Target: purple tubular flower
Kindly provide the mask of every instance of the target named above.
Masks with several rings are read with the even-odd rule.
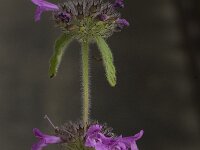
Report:
[[[126,144],[123,143],[123,142],[117,141],[119,142],[116,142],[112,145],[110,149],[115,150],[127,150],[127,148]]]
[[[95,125],[90,126],[90,127],[87,131],[87,135],[91,135],[99,132],[102,130],[102,126],[97,124]]]
[[[57,144],[62,142],[62,141],[60,137],[47,135],[42,133],[39,129],[36,128],[34,129],[33,130],[34,135],[40,140],[38,142],[32,145],[32,149],[30,150],[41,150],[45,147],[49,145],[47,144]]]
[[[98,125],[92,125],[87,131],[86,137],[87,137],[86,139],[85,146],[90,147],[95,147],[96,150],[104,150],[104,149],[106,150],[107,146],[110,142],[111,141],[110,138],[109,138],[105,136],[101,133],[102,126]]]
[[[101,21],[105,21],[110,17],[105,14],[101,14],[100,13],[99,18]]]
[[[71,17],[71,15],[69,13],[63,12],[62,13],[58,13],[60,14],[56,17],[60,18],[61,21],[69,23],[68,22],[70,21]]]
[[[118,18],[116,21],[117,24],[119,29],[121,29],[125,26],[129,26],[130,25],[128,21],[126,19],[122,19]]]
[[[137,134],[133,136],[127,137],[121,137],[123,136],[115,137],[107,137],[103,134],[101,132],[102,126],[98,125],[92,125],[88,130],[86,135],[86,139],[85,146],[88,147],[95,148],[95,150],[130,150],[128,149],[134,150],[138,150],[136,143],[137,140],[141,138],[144,132],[142,129],[138,134]]]
[[[112,5],[116,8],[124,8],[124,0],[116,0],[114,4]]]
[[[37,4],[37,8],[35,12],[35,21],[39,21],[41,17],[41,14],[45,11],[56,11],[60,8],[56,5],[51,3],[44,0],[31,0],[36,6]]]
[[[114,145],[111,146],[114,147],[110,149],[113,149],[118,147],[122,148],[119,150],[127,150],[129,149],[134,150],[138,150],[136,143],[136,141],[140,139],[143,135],[144,131],[142,129],[140,132],[133,136],[127,137],[121,137],[123,136],[118,137],[114,140],[116,140],[116,144],[115,142]]]

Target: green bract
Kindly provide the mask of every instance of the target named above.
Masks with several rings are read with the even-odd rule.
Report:
[[[105,40],[101,37],[97,37],[96,40],[98,46],[101,53],[105,69],[106,73],[106,75],[107,79],[111,86],[115,86],[116,84],[116,72],[115,67],[113,63],[113,58],[112,53],[110,49]]]
[[[99,48],[103,61],[104,66],[105,68],[106,76],[108,81],[111,86],[115,86],[116,84],[116,71],[113,62],[113,58],[112,53],[108,45],[104,39],[100,36],[96,37],[92,40],[95,40]],[[56,40],[55,45],[55,49],[53,54],[50,60],[49,74],[50,78],[56,76],[58,69],[62,59],[63,53],[64,55],[65,50],[74,37],[72,35],[64,34]],[[83,41],[84,44],[87,40],[87,44],[90,44],[87,39],[88,38],[84,38]],[[85,34],[87,34],[86,32]],[[83,63],[84,65],[84,62]]]
[[[55,45],[55,49],[53,54],[50,60],[49,74],[50,78],[54,77],[56,74],[59,67],[60,63],[62,59],[62,57],[64,53],[66,48],[69,44],[71,42],[72,38],[71,36],[66,34],[63,34],[56,40]]]

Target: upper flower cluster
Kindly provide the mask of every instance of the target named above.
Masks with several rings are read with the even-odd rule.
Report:
[[[66,2],[58,4],[53,4],[48,2],[44,0],[32,0],[32,1],[37,7],[35,15],[35,19],[36,21],[40,20],[40,17],[43,11],[52,11],[53,13],[53,17],[57,26],[59,26],[65,32],[72,35],[76,38],[80,40],[83,39],[92,39],[98,36],[100,36],[106,38],[110,36],[114,32],[120,31],[124,26],[129,26],[129,24],[127,20],[121,18],[118,9],[124,7],[124,3],[123,0],[116,0],[113,4],[108,2],[104,2],[101,0],[67,0]]]

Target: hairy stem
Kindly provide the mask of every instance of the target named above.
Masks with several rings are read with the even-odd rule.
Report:
[[[83,94],[82,92],[83,100],[83,114],[82,114],[84,126],[86,129],[87,124],[89,120],[90,103],[89,100],[90,96],[89,79],[89,45],[88,41],[83,41],[82,44],[82,82]]]

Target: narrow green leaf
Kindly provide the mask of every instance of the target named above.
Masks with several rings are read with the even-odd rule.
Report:
[[[105,69],[107,79],[110,85],[113,87],[116,85],[116,72],[115,67],[113,63],[113,58],[112,53],[108,45],[105,40],[101,37],[97,37],[96,40],[98,46],[101,53]]]
[[[54,78],[52,77],[56,76],[57,72],[58,69],[62,59],[63,53],[64,55],[65,50],[69,44],[71,42],[72,38],[71,36],[66,34],[62,34],[55,42],[54,52],[50,60],[49,74],[50,78]]]

